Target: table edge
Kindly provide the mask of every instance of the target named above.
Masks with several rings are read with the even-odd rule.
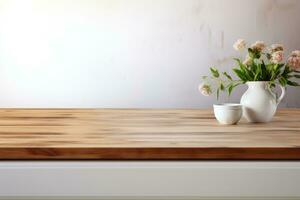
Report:
[[[176,147],[172,148],[166,147],[111,147],[107,148],[67,147],[23,147],[0,147],[0,160],[300,160],[300,147],[247,147],[219,147],[215,148],[209,147]]]

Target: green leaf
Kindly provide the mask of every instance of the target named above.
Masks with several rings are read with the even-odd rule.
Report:
[[[227,86],[228,88],[228,96],[230,96],[232,92],[235,87],[241,84],[242,83],[231,83]]]
[[[269,84],[270,88],[275,88],[276,86],[276,84],[272,81],[270,81]]]
[[[283,77],[282,76],[279,80],[279,82],[282,86],[286,86],[287,84],[287,80]]]
[[[228,89],[228,95],[230,96],[234,87],[233,85],[230,85]]]
[[[225,87],[224,87],[223,83],[220,83],[220,90],[223,91],[224,91]]]
[[[227,77],[228,79],[232,81],[233,80],[231,76],[225,72],[223,72],[223,75]]]
[[[256,65],[256,69],[255,73],[254,80],[255,81],[259,80],[259,78],[261,75],[261,70],[262,72],[261,68],[261,64],[260,63]]]
[[[300,84],[296,83],[298,82],[289,81],[288,79],[287,84],[287,85],[294,86],[300,86]]]
[[[252,75],[253,77],[253,75],[251,71],[247,68],[247,66],[242,63],[239,59],[235,59],[237,62],[240,68],[240,70],[243,74],[243,75],[246,79],[246,81],[252,81],[253,79]]]
[[[251,71],[255,72],[257,69],[258,65],[260,65],[261,64],[259,60],[258,59],[254,59],[250,68]]]
[[[255,54],[253,49],[249,48],[248,49],[248,53],[250,57],[254,59],[255,58]]]
[[[257,58],[257,59],[261,57],[261,53],[258,51],[254,50],[250,48],[248,48],[248,52],[249,56],[253,59]]]
[[[295,73],[294,77],[299,78],[300,78],[300,75],[296,74]]]
[[[244,75],[242,71],[236,68],[233,68],[234,73],[244,82],[248,81],[247,80],[247,79]]]
[[[272,67],[271,66],[271,71],[275,71],[281,66],[278,64],[274,64],[276,65],[271,65]]]
[[[264,62],[265,61],[262,61],[261,66],[261,80],[259,81],[269,81],[270,79],[270,75]]]
[[[215,78],[218,78],[219,77],[219,73],[218,70],[212,67],[211,66],[210,70],[212,74]]]

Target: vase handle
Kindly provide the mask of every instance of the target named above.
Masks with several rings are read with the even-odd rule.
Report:
[[[281,93],[280,97],[276,100],[277,104],[277,105],[281,102],[284,97],[286,93],[286,88],[283,86],[279,85],[279,86],[281,89]]]

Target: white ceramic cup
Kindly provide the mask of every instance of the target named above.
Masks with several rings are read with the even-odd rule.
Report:
[[[215,104],[213,105],[214,109],[214,114],[219,123],[229,125],[238,123],[242,116],[242,105],[240,104],[233,104],[230,103],[226,104]]]

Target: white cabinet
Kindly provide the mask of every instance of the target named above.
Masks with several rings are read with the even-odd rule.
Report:
[[[300,162],[251,162],[247,161],[243,162],[227,161],[214,162],[208,161],[176,161],[172,162],[156,161],[133,162],[129,161],[40,161],[17,161],[13,162],[9,161],[0,161],[0,199],[12,199],[16,198],[33,199],[108,199],[181,199],[224,199],[228,200],[237,199],[278,199],[282,200],[291,199],[300,199]]]

